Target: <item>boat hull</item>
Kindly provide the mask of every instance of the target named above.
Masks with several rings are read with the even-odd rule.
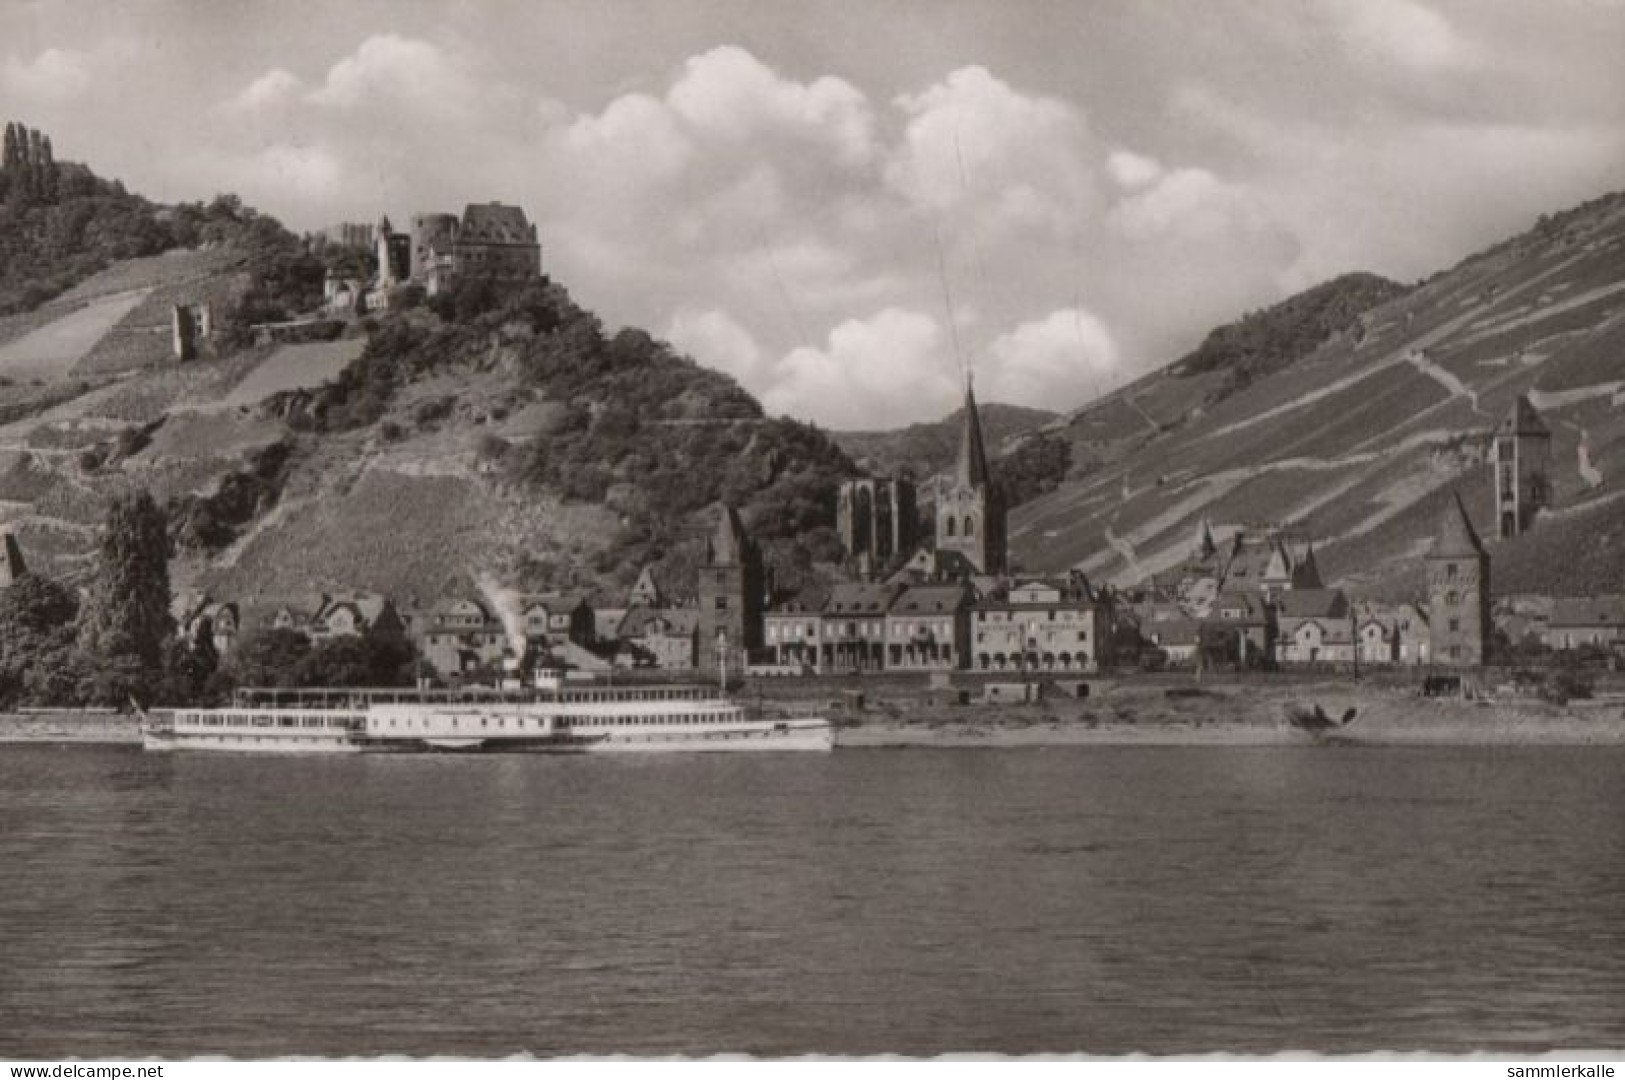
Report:
[[[834,728],[826,723],[805,723],[787,728],[765,725],[716,730],[589,734],[566,738],[417,739],[413,738],[382,739],[357,736],[302,738],[222,734],[143,732],[143,748],[149,751],[168,752],[186,751],[271,754],[390,753],[446,753],[469,754],[512,753],[571,754],[606,753],[628,754],[673,753],[823,752],[834,750]]]

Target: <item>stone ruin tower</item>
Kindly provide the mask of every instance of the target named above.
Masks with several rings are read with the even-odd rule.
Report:
[[[1551,432],[1525,394],[1520,395],[1493,433],[1492,457],[1496,498],[1497,536],[1502,539],[1516,537],[1530,528],[1537,512],[1549,504],[1549,474],[1551,450]]]

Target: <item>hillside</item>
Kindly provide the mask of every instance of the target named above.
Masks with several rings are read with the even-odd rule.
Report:
[[[834,445],[810,427],[765,417],[758,403],[726,377],[699,367],[638,330],[608,331],[555,284],[508,292],[479,281],[428,302],[407,295],[398,309],[347,326],[313,324],[317,339],[256,346],[248,327],[300,315],[320,300],[320,253],[228,196],[206,206],[156,207],[129,195],[125,211],[160,228],[159,252],[107,262],[88,236],[59,246],[76,279],[56,294],[0,322],[0,518],[14,525],[34,567],[79,581],[108,496],[131,487],[150,488],[168,510],[178,555],[176,582],[244,599],[340,588],[375,589],[418,603],[490,578],[527,588],[573,585],[613,596],[647,560],[683,576],[701,546],[706,509],[722,497],[740,506],[786,576],[832,554],[833,488],[854,466]],[[211,304],[220,333],[199,359],[179,363],[171,352],[169,312],[174,304]]]
[[[1493,546],[1496,592],[1625,589],[1625,357],[1625,195],[1614,194],[1546,218],[1522,233],[1360,313],[1352,325],[1289,359],[1253,364],[1250,378],[1232,379],[1230,359],[1176,362],[1051,426],[1073,441],[1074,478],[1013,514],[1012,542],[1019,560],[1034,568],[1080,567],[1098,578],[1126,584],[1177,563],[1187,553],[1198,522],[1207,517],[1218,527],[1267,522],[1297,525],[1314,537],[1321,571],[1363,593],[1402,593],[1415,587],[1434,520],[1452,490],[1460,491],[1482,533],[1493,536],[1487,434],[1519,394],[1528,392],[1553,429],[1554,505],[1530,534]]]
[[[939,421],[916,423],[897,430],[857,432],[830,432],[830,438],[857,463],[874,475],[898,475],[906,472],[921,480],[943,472],[952,464],[957,448],[963,409],[957,409]],[[989,453],[998,456],[1013,448],[1018,439],[1057,419],[1056,413],[1026,407],[983,402],[978,408]]]

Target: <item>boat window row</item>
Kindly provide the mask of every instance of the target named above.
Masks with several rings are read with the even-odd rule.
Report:
[[[306,716],[280,716],[272,714],[229,714],[183,713],[177,718],[184,724],[203,727],[247,727],[293,729],[346,729],[354,726],[361,721],[362,717]]]
[[[714,712],[685,714],[659,714],[643,716],[558,718],[554,723],[560,728],[694,725],[724,722],[741,719],[738,712]],[[530,719],[519,717],[480,717],[477,727],[507,729],[510,719],[514,728],[520,730],[546,730],[550,721],[546,718]],[[390,728],[418,728],[444,727],[445,717],[419,718],[391,718],[387,720]],[[450,717],[450,729],[462,730],[461,717]],[[471,729],[475,726],[473,717],[469,717]]]

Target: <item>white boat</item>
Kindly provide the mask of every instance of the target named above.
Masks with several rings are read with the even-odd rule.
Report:
[[[533,690],[485,689],[446,691],[373,689],[241,692],[231,708],[175,709],[142,716],[143,746],[150,750],[205,750],[251,752],[523,752],[828,751],[834,747],[833,725],[827,719],[801,716],[751,716],[744,707],[703,686],[570,685],[541,679]]]

